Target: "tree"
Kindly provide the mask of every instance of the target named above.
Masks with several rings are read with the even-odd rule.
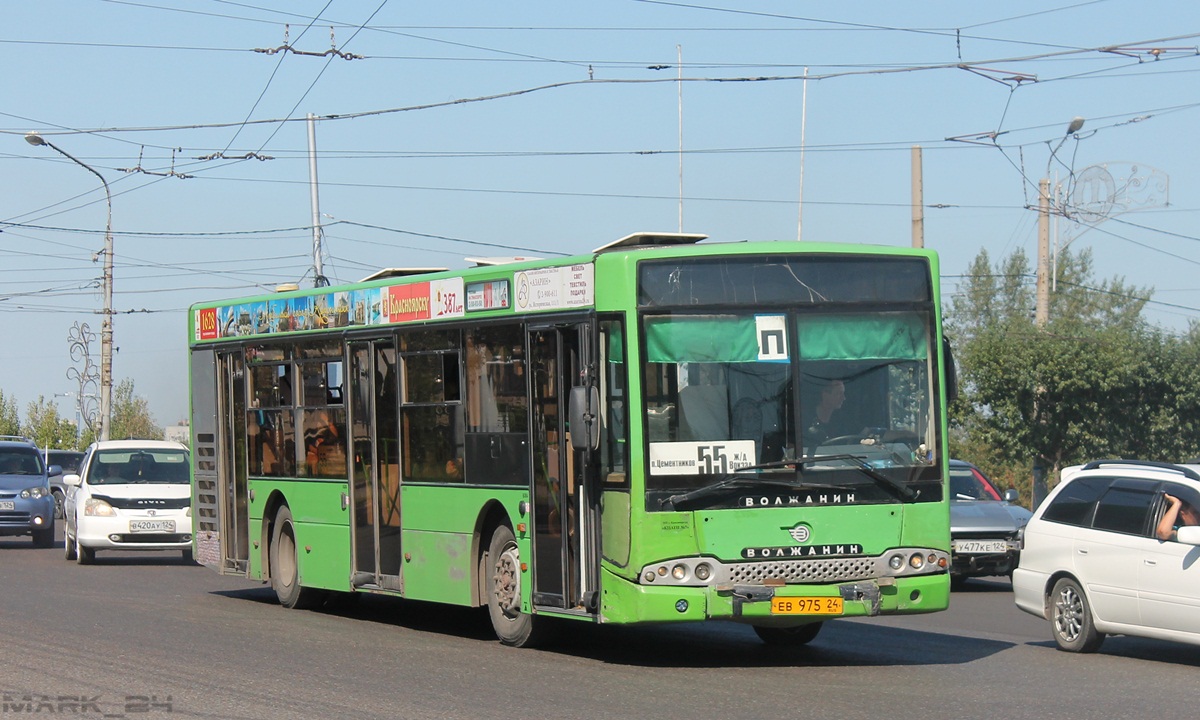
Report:
[[[1200,371],[1200,332],[1178,339],[1151,327],[1140,317],[1151,289],[1129,287],[1119,278],[1098,282],[1093,276],[1091,252],[1060,255],[1055,292],[1051,295],[1050,320],[1043,329],[1034,325],[1030,262],[1020,250],[994,268],[985,250],[973,261],[964,288],[947,310],[947,331],[955,345],[962,378],[960,399],[951,407],[952,443],[956,453],[967,448],[1010,470],[984,466],[997,476],[1022,466],[1027,471],[1036,460],[1054,474],[1065,465],[1106,457],[1135,457],[1178,461],[1200,453]]]
[[[21,431],[17,406],[16,398],[6,396],[0,389],[0,435],[20,435]]]
[[[27,406],[26,421],[22,429],[25,436],[34,440],[40,448],[76,449],[77,431],[73,423],[59,417],[57,405],[52,402],[48,402],[40,395],[36,402],[32,402]]]
[[[145,399],[135,395],[133,380],[126,378],[114,389],[111,408],[112,416],[110,439],[163,439],[163,430],[155,422],[148,408],[148,403]]]

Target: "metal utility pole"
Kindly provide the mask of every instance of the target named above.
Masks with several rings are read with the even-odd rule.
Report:
[[[100,179],[106,196],[107,208],[103,273],[103,288],[104,304],[101,337],[100,410],[98,440],[109,440],[111,420],[113,330],[112,318],[113,268],[112,208],[111,195],[108,184],[99,172],[48,141],[35,132],[30,132],[25,135],[26,142],[34,146],[44,146],[49,147],[90,172]]]
[[[923,182],[922,148],[915,144],[912,148],[912,245],[915,249],[924,247]]]
[[[308,113],[307,118],[308,143],[309,149],[310,189],[312,215],[314,287],[322,287],[330,285],[324,274],[323,269],[322,227],[321,229],[318,194],[317,165],[315,145],[315,129],[314,114]]]

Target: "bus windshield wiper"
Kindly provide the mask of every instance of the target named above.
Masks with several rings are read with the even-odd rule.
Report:
[[[819,486],[807,483],[790,482],[778,479],[766,478],[756,475],[743,475],[747,472],[791,467],[796,468],[813,462],[854,456],[827,455],[825,456],[810,456],[787,460],[766,462],[737,468],[722,479],[711,484],[682,493],[669,496],[661,501],[661,508],[668,510],[674,509],[678,504],[715,494],[725,489],[742,484],[781,486],[791,489],[806,488],[821,489],[837,489],[832,486]]]
[[[907,486],[879,473],[855,454],[834,454],[832,455],[806,456],[794,459],[762,463],[738,468],[717,482],[679,494],[672,495],[661,501],[662,509],[674,510],[677,505],[716,493],[722,490],[745,483],[760,485],[782,486],[791,489],[807,488],[818,489],[838,489],[837,486],[822,485],[765,478],[755,475],[746,476],[741,473],[752,471],[792,467],[797,469],[801,466],[825,461],[842,460],[850,461],[862,472],[878,485],[901,500],[911,500],[916,498],[918,493]]]
[[[852,454],[838,454],[822,456],[810,456],[802,459],[809,462],[823,460],[847,460],[879,486],[903,501],[913,501],[920,495],[918,491],[879,472],[860,457]]]

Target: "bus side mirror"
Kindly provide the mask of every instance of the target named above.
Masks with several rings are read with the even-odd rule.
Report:
[[[569,397],[569,415],[571,443],[575,450],[594,451],[599,448],[600,438],[599,393],[597,387],[583,386],[576,386],[571,389]]]
[[[957,370],[949,340],[944,335],[942,339],[943,355],[943,359],[945,370],[946,393],[947,403],[953,403],[958,397],[959,390]]]

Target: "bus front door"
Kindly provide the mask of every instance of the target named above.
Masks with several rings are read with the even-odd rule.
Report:
[[[237,439],[246,437],[246,386],[244,357],[241,350],[231,352],[219,352],[216,357],[218,365],[217,400],[218,404],[216,417],[220,419],[218,465],[220,496],[222,572],[244,574],[248,571],[249,559],[247,447]]]
[[[352,586],[402,591],[398,421],[398,406],[395,346],[390,340],[351,342],[349,346],[350,371],[348,377],[351,410],[350,423],[353,445],[350,475],[353,567]]]
[[[534,528],[533,603],[538,606],[595,613],[598,579],[595,548],[598,510],[594,491],[594,469],[589,467],[589,453],[574,450],[570,442],[567,400],[572,386],[586,381],[595,362],[589,359],[591,325],[586,323],[544,327],[531,327],[529,331],[533,435],[533,522]]]

